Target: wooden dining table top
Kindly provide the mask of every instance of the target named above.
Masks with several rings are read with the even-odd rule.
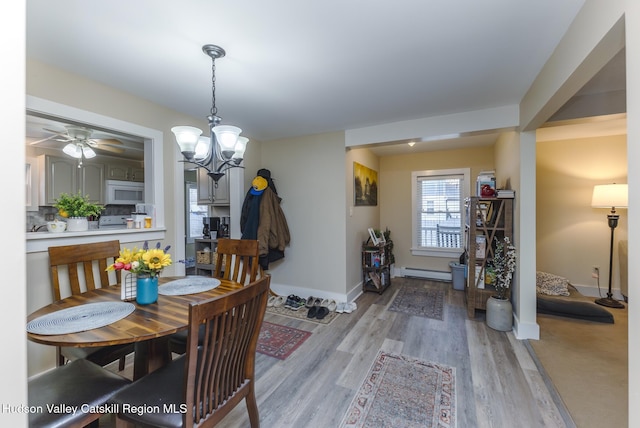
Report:
[[[145,305],[139,305],[135,301],[131,301],[135,306],[135,310],[126,317],[122,319],[105,326],[75,333],[52,335],[35,334],[27,332],[28,339],[37,343],[55,346],[84,347],[104,346],[139,342],[170,335],[188,328],[188,322],[189,304],[225,295],[235,290],[243,288],[243,285],[229,280],[220,279],[220,285],[212,290],[194,294],[180,295],[159,295],[156,303]],[[115,285],[90,291],[62,299],[37,310],[28,316],[27,323],[41,316],[64,309],[91,303],[117,301],[121,301],[121,285]],[[160,284],[185,277],[163,277],[159,279]]]

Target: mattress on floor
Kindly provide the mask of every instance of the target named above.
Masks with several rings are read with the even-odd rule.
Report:
[[[537,313],[560,316],[602,323],[614,323],[614,316],[604,307],[593,302],[596,299],[586,297],[581,294],[571,285],[568,286],[570,296],[553,296],[537,293]]]

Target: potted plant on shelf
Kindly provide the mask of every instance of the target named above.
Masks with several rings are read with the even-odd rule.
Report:
[[[499,331],[509,331],[512,327],[512,317],[513,315],[511,302],[507,297],[507,292],[511,284],[516,265],[516,248],[513,246],[508,237],[503,237],[505,238],[497,243],[493,260],[494,282],[494,287],[497,293],[487,299],[486,316],[486,321],[488,326]]]
[[[385,240],[388,245],[389,258],[390,268],[390,276],[393,277],[395,276],[395,256],[393,252],[393,250],[394,244],[390,237],[391,232],[390,231],[387,227],[383,233],[382,231],[382,235],[383,235]]]
[[[76,195],[72,195],[65,193],[61,193],[59,198],[55,199],[54,207],[58,209],[58,214],[62,217],[67,219],[67,231],[84,231],[88,230],[88,217],[98,217],[104,208],[103,206],[90,202],[88,195],[83,196],[79,191]]]

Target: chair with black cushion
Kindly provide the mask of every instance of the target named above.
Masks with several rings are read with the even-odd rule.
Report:
[[[222,420],[244,398],[252,428],[259,428],[259,416],[256,398],[254,377],[256,348],[266,308],[270,279],[268,275],[244,287],[225,295],[204,301],[191,303],[189,309],[189,322],[186,354],[175,359],[167,365],[143,377],[114,395],[109,402],[121,408],[117,416],[116,426],[126,426],[131,423],[144,426],[181,427],[203,426],[212,427]],[[124,404],[132,406],[147,406],[160,411],[134,413],[124,411]],[[199,334],[202,326],[203,334]]]
[[[28,382],[28,405],[34,409],[42,409],[42,411],[29,412],[29,427],[83,427],[98,419],[108,410],[105,406],[109,398],[124,387],[130,384],[129,380],[84,359],[80,359],[55,368],[33,379]],[[62,411],[57,413],[48,411],[51,405],[58,405],[72,406],[66,409],[78,407],[77,412]]]
[[[62,299],[61,285],[69,284],[69,291],[65,291],[64,296],[77,295],[90,290],[111,286],[108,273],[105,269],[119,256],[120,244],[118,240],[104,242],[52,247],[48,247],[50,269],[54,300]],[[57,347],[57,365],[63,365],[67,361],[85,358],[99,365],[103,366],[119,360],[119,369],[123,371],[125,364],[125,356],[134,351],[134,344],[126,344],[101,347],[89,347],[85,348],[73,347]],[[116,270],[116,282],[120,277],[120,272]],[[66,273],[66,282],[61,280]]]
[[[215,269],[213,277],[231,280],[243,284],[254,282],[257,278],[259,265],[259,246],[257,240],[220,238],[217,242],[216,253]]]

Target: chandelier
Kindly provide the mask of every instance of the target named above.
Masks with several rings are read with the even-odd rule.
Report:
[[[240,136],[242,129],[229,125],[220,125],[221,119],[217,114],[215,90],[215,60],[225,56],[225,50],[218,46],[207,43],[202,49],[212,60],[212,105],[208,119],[210,131],[210,137],[202,136],[202,130],[191,126],[176,126],[171,129],[175,136],[178,145],[185,159],[183,161],[207,170],[207,175],[213,179],[216,186],[227,170],[241,166],[248,139]]]

